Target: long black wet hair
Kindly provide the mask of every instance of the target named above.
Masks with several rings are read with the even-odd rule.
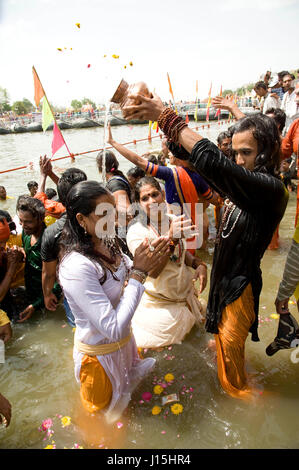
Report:
[[[250,130],[252,131],[254,137],[257,141],[258,145],[258,154],[255,160],[255,165],[253,171],[257,172],[268,173],[275,176],[278,176],[280,161],[280,136],[275,121],[271,118],[264,114],[259,113],[252,116],[246,116],[235,123],[230,129],[232,135]]]
[[[69,191],[66,200],[66,204],[67,220],[61,235],[60,242],[60,249],[59,256],[60,260],[67,254],[73,251],[80,253],[89,258],[98,261],[101,256],[98,252],[95,252],[91,236],[85,232],[77,220],[76,215],[80,213],[87,216],[96,210],[96,202],[99,197],[111,194],[102,184],[96,181],[88,180],[77,183]]]

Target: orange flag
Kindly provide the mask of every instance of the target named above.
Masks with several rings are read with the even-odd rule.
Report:
[[[36,105],[36,107],[38,107],[41,99],[45,94],[42,86],[38,76],[34,67],[33,65],[32,69],[34,82],[34,98]]]
[[[176,113],[177,113],[177,111],[175,103],[174,96],[170,80],[169,74],[167,73],[168,82],[169,86],[169,90],[173,100]]]

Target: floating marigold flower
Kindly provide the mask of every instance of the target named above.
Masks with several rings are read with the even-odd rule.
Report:
[[[62,48],[57,48],[58,51],[62,51]]]
[[[269,316],[274,319],[278,319],[280,316],[276,313],[274,313]]]
[[[174,375],[170,373],[169,373],[165,375],[164,380],[167,382],[172,382],[174,379]]]
[[[50,444],[48,445],[43,449],[56,449],[56,445]]]
[[[129,63],[130,66],[133,66],[133,62],[131,60]]]
[[[156,415],[160,414],[162,410],[161,407],[157,406],[154,406],[152,409],[152,415]]]
[[[81,27],[80,23],[77,23],[75,24],[80,30],[80,25]]]
[[[69,426],[71,423],[71,418],[69,416],[65,416],[61,418],[61,423],[63,428],[64,427]]]
[[[117,59],[119,59],[119,55],[114,54],[113,53],[112,58]]]
[[[183,406],[181,404],[177,403],[171,406],[171,410],[173,414],[177,415],[181,413],[182,413],[183,409]]]
[[[153,390],[155,394],[160,395],[163,391],[164,390],[163,387],[159,386],[161,385],[156,385]]]

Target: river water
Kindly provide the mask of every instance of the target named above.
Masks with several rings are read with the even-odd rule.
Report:
[[[246,344],[247,367],[260,387],[260,394],[255,403],[249,404],[231,398],[221,389],[217,377],[214,352],[208,348],[208,341],[213,337],[201,328],[193,330],[181,345],[176,345],[159,352],[145,352],[145,356],[153,355],[157,360],[156,367],[152,374],[144,380],[134,393],[125,415],[113,429],[115,448],[140,449],[206,449],[223,448],[250,449],[299,448],[299,431],[297,420],[299,409],[298,391],[299,387],[299,364],[291,360],[291,352],[287,350],[279,352],[270,359],[265,353],[265,349],[276,335],[278,320],[270,316],[275,312],[274,301],[294,229],[295,205],[296,197],[293,192],[280,227],[280,248],[275,251],[267,251],[262,261],[263,279],[264,283],[260,303],[259,343],[252,342],[249,337]],[[73,331],[66,323],[63,309],[59,308],[56,313],[47,312],[44,316],[13,326],[13,338],[6,347],[6,362],[0,365],[0,391],[12,403],[12,420],[9,428],[0,427],[0,449],[29,448],[41,449],[49,445],[59,448],[91,448],[94,444],[81,432],[84,427],[80,409],[79,389],[74,377],[72,353]],[[41,133],[1,135],[1,170],[34,163],[33,170],[22,170],[0,175],[0,185],[6,186],[8,195],[14,198],[1,204],[1,208],[7,207],[14,216],[16,199],[19,194],[27,193],[26,182],[39,179],[38,166],[39,155],[50,154],[52,132]],[[103,147],[103,128],[63,130],[64,136],[70,150],[75,153]],[[154,405],[161,405],[161,396],[154,394],[153,388],[168,372],[174,375],[174,382],[166,388],[164,394],[177,393],[184,412],[178,415],[172,413],[169,405],[164,406],[160,414],[154,417],[151,412]],[[112,127],[113,135],[120,143],[146,138],[149,128],[145,125]],[[95,164],[96,152],[78,157],[72,165],[83,169],[90,179],[100,179]],[[160,150],[161,142],[159,138],[131,145],[140,153]],[[227,124],[212,123],[210,128],[200,129],[201,134],[215,141],[219,131],[226,128]],[[68,160],[61,160],[54,164],[54,170],[59,173],[72,164]],[[210,270],[213,247],[211,242],[203,256]],[[52,419],[51,434],[39,429],[43,421],[48,418]],[[119,156],[120,167],[125,173],[131,164]],[[150,402],[144,402],[141,395],[145,392],[153,392],[153,397]],[[71,417],[70,424],[63,427],[61,417]],[[290,309],[297,317],[295,304],[291,304]],[[65,149],[61,149],[56,156],[66,155]],[[208,286],[202,295],[207,300]]]

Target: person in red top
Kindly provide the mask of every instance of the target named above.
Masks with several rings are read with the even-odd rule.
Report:
[[[284,159],[289,158],[294,152],[298,157],[299,153],[299,117],[293,121],[286,135],[283,139],[281,145],[281,150],[282,158]],[[297,104],[297,109],[299,112],[299,82],[297,82],[295,89],[295,101]]]
[[[42,157],[40,157],[40,180],[37,191],[34,197],[40,200],[44,205],[46,212],[46,216],[49,215],[57,219],[59,219],[66,210],[62,203],[48,198],[45,192],[45,187],[47,176],[51,178],[56,185],[59,180],[58,176],[54,173],[52,169],[52,165],[50,159],[45,155]]]

